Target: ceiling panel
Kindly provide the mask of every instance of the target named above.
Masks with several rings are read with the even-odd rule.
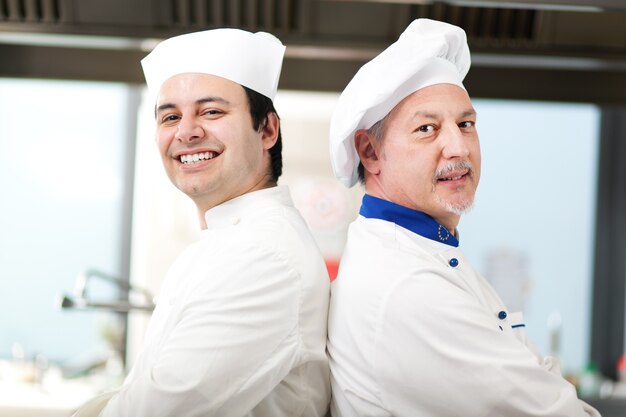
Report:
[[[35,73],[41,76],[143,82],[137,57],[144,56],[156,41],[176,34],[218,27],[238,27],[250,30],[265,30],[275,34],[287,45],[286,64],[280,84],[294,88],[340,90],[359,66],[393,42],[414,18],[425,17],[446,21],[465,28],[474,57],[472,73],[497,71],[505,77],[517,77],[534,68],[541,74],[570,74],[570,77],[555,77],[551,82],[558,84],[576,77],[600,84],[622,78],[626,72],[626,0],[564,0],[545,2],[526,0],[512,2],[496,0],[474,1],[378,0],[23,0],[0,0],[0,76],[28,76]],[[501,94],[521,94],[520,90],[500,83]],[[559,96],[530,86],[533,96]],[[607,94],[598,94],[598,100],[622,100]],[[494,89],[478,87],[478,91],[495,96]],[[480,81],[475,77],[474,83],[488,87],[489,80]],[[44,58],[56,57],[54,65],[45,62]],[[622,84],[612,90],[625,90]],[[588,99],[591,94],[586,92],[581,97]],[[116,61],[123,62],[125,66],[115,65]],[[91,62],[84,61],[85,56],[91,57]]]

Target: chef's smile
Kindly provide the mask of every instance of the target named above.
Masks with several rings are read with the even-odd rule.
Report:
[[[458,187],[462,186],[472,177],[472,166],[469,162],[461,161],[438,170],[435,175],[434,181],[436,185],[441,184],[445,186]]]
[[[449,174],[444,177],[436,178],[437,183],[446,185],[447,186],[460,186],[464,184],[470,175],[470,171],[466,171],[462,173],[453,173]]]
[[[220,156],[222,154],[215,151],[203,151],[199,152],[195,152],[191,153],[179,154],[173,158],[178,161],[182,167],[189,168],[197,168],[202,167],[209,164],[210,161]]]

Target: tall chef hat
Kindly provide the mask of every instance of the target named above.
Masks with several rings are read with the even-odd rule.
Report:
[[[417,90],[436,84],[447,83],[464,88],[462,82],[470,67],[470,55],[465,33],[461,28],[442,22],[426,19],[418,19],[413,21],[401,35],[398,40],[360,69],[341,94],[331,120],[330,129],[330,150],[332,167],[338,180],[348,187],[354,186],[358,179],[357,169],[360,161],[354,144],[354,133],[360,129],[367,129],[383,118],[403,99]]]
[[[201,73],[218,76],[229,80],[251,89],[273,100],[277,89],[285,47],[275,36],[265,32],[253,33],[237,29],[224,28],[191,33],[173,37],[159,43],[150,54],[141,61],[150,96],[155,99],[163,83],[172,76],[183,73]]]

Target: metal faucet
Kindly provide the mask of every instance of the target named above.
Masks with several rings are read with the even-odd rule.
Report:
[[[76,280],[74,292],[74,296],[69,296],[65,294],[59,296],[58,304],[61,309],[74,309],[83,310],[92,309],[123,313],[127,313],[132,310],[137,310],[147,312],[152,312],[155,306],[154,302],[154,298],[150,292],[144,289],[131,285],[127,282],[118,278],[95,269],[89,269],[79,274]],[[125,292],[134,292],[142,295],[145,301],[140,304],[135,304],[125,300],[117,300],[110,302],[97,302],[93,301],[88,298],[88,285],[91,278],[97,278],[109,282],[113,284]]]

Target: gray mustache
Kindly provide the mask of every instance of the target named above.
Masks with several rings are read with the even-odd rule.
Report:
[[[471,173],[473,171],[473,167],[470,162],[465,160],[450,162],[440,168],[436,171],[434,175],[435,179],[440,178],[451,172],[461,170],[466,170]]]

